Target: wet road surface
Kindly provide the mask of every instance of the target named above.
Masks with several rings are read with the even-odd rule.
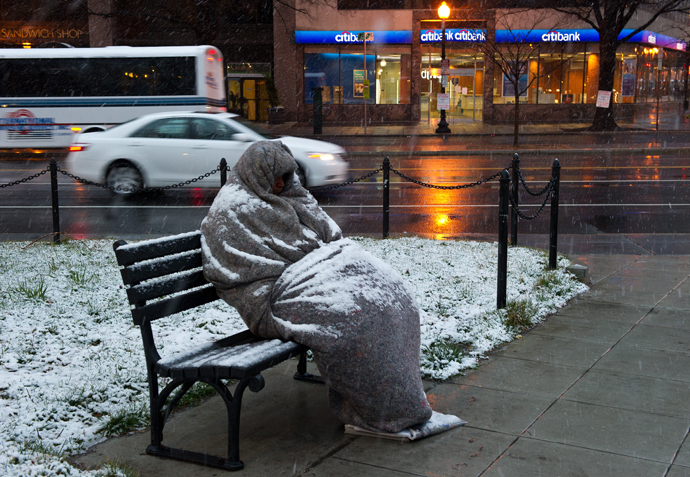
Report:
[[[566,234],[690,233],[690,226],[686,218],[689,206],[688,179],[689,161],[681,154],[648,154],[596,152],[585,156],[562,156],[559,233]],[[130,198],[114,197],[107,190],[80,184],[59,174],[60,231],[75,237],[141,237],[184,232],[198,228],[218,189],[177,189]],[[467,189],[442,189],[425,187],[407,181],[392,171],[390,191],[390,235],[422,235],[443,238],[459,237],[468,234],[496,235],[498,218],[498,180]],[[378,173],[371,178],[336,189],[312,189],[313,195],[348,235],[382,236],[382,174]],[[32,181],[0,189],[0,239],[34,239],[53,230],[48,173]],[[394,170],[420,182],[447,187],[454,187],[490,177],[510,164],[511,154],[491,156],[427,156],[391,157],[391,165]],[[534,156],[527,153],[521,156],[521,170],[529,188],[540,191],[549,182],[553,158],[546,155]],[[47,166],[44,160],[0,162],[0,185],[38,173]],[[549,205],[535,220],[520,220],[519,233],[549,234]],[[351,174],[354,179],[381,167],[381,157],[352,157]],[[533,216],[539,209],[544,197],[531,197],[521,186],[520,207],[524,215]]]

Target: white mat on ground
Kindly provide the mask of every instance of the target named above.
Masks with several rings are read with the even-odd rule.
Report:
[[[455,416],[440,413],[433,411],[431,418],[425,422],[402,430],[396,433],[389,433],[372,431],[351,425],[345,425],[345,433],[349,434],[383,438],[404,441],[411,441],[438,434],[457,427],[467,424],[467,422]]]

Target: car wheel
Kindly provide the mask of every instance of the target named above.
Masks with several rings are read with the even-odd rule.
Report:
[[[143,179],[141,174],[135,166],[127,162],[120,162],[112,165],[109,170],[106,177],[106,184],[113,193],[127,195],[133,194],[143,187]]]
[[[304,169],[300,166],[298,166],[296,173],[298,179],[303,187],[305,188],[307,187],[306,180],[306,175]]]

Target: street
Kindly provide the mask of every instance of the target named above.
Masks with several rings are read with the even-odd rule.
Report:
[[[603,136],[585,136],[562,146],[560,151],[528,150],[520,155],[522,175],[531,189],[539,192],[549,182],[553,158],[559,157],[561,169],[559,234],[609,234],[690,233],[690,226],[685,218],[689,204],[688,195],[687,161],[682,153],[672,149],[683,144],[680,134],[654,135],[626,134],[607,139]],[[453,155],[427,155],[437,151],[453,151],[462,147],[499,149],[507,139],[478,137],[468,144],[467,138],[457,136],[443,142],[437,137],[399,138],[337,138],[349,150],[351,178],[359,178],[379,168],[385,154],[391,155],[390,234],[394,236],[407,234],[439,238],[459,238],[476,235],[495,240],[498,220],[498,179],[467,189],[448,190],[424,187],[401,178],[394,170],[423,183],[451,187],[483,180],[509,166],[513,154],[508,147],[504,153]],[[107,190],[78,183],[59,173],[60,230],[73,238],[137,238],[184,232],[198,228],[218,189],[175,189],[128,198],[114,196]],[[340,188],[313,189],[312,193],[347,235],[382,236],[382,175],[380,171],[371,177]],[[52,218],[49,173],[28,182],[3,188],[0,209],[0,239],[32,240],[52,231]],[[12,182],[44,170],[48,164],[46,157],[5,157],[0,164],[0,185]],[[549,232],[549,205],[534,221],[519,220],[520,234],[545,234]],[[520,208],[524,215],[531,216],[538,211],[545,196],[530,197],[521,185]],[[559,143],[553,136],[528,136],[526,142],[547,147]],[[631,149],[637,146],[655,152],[665,147],[662,153],[652,155]],[[574,154],[566,148],[577,147],[590,151]],[[602,141],[608,141],[607,149],[599,151]],[[56,157],[59,166],[65,157]]]

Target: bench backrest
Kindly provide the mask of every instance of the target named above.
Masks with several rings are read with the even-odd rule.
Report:
[[[218,296],[213,286],[203,277],[201,251],[201,231],[188,233],[130,244],[122,240],[115,242],[113,246],[124,284],[128,287],[126,291],[130,305],[134,306],[131,311],[134,324],[141,326],[145,321],[147,325],[152,321],[217,300]]]

